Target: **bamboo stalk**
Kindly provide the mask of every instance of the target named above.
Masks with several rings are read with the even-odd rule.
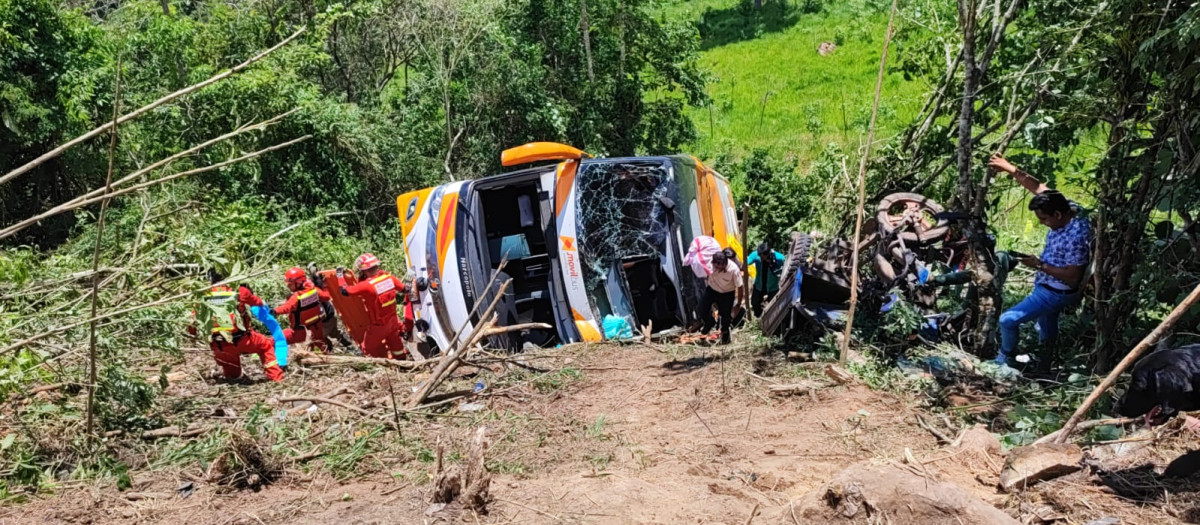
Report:
[[[67,210],[77,209],[106,199],[124,195],[173,180],[191,175],[207,172],[254,158],[273,151],[281,149],[312,138],[312,134],[304,136],[243,155],[239,157],[204,167],[176,173],[164,177],[125,188],[112,192],[104,196],[87,199],[71,205]]]
[[[97,382],[96,349],[97,314],[99,305],[99,267],[106,214],[110,199],[108,195],[112,189],[112,180],[119,119],[121,87],[121,55],[117,57],[116,80],[114,92],[112,124],[110,128],[110,141],[108,155],[108,164],[103,201],[98,215],[96,239],[94,247],[91,283],[91,295],[90,316],[92,320],[89,325],[89,352],[88,356],[89,380],[87,387],[86,418],[85,432],[89,440],[93,440],[95,387]]]
[[[1075,429],[1079,422],[1101,395],[1116,383],[1121,373],[1131,366],[1142,354],[1155,345],[1160,338],[1172,328],[1188,309],[1200,299],[1200,285],[1198,285],[1152,332],[1142,339],[1092,392],[1062,427],[1058,436],[1054,439],[1054,443],[1063,443]]]
[[[299,30],[278,44],[233,67],[206,80],[164,96],[142,107],[111,122],[98,127],[65,143],[35,159],[11,171],[0,178],[1,185],[49,160],[58,156],[67,150],[100,134],[119,124],[133,119],[165,103],[213,84],[238,73],[292,41],[305,31],[307,27],[303,26]]]
[[[264,269],[237,279],[231,279],[195,290],[189,291],[139,305],[98,315],[91,318],[37,334],[0,349],[0,356],[48,336],[61,333],[95,321],[99,321],[125,314],[161,305],[209,290],[213,286],[229,284],[237,280],[247,279],[267,273],[270,269]]]
[[[143,175],[205,148],[249,131],[262,129],[299,110],[294,109],[269,119],[252,125],[241,127],[235,130],[158,161],[134,172],[113,182],[111,186],[118,187]],[[19,222],[0,230],[0,239],[6,238],[47,218],[78,208],[79,203],[105,193],[105,188],[100,188],[60,204],[42,213]]]
[[[493,315],[499,303],[513,280],[509,279],[502,284],[487,308],[480,317],[481,322],[474,326],[467,339],[467,343],[463,345],[452,344],[451,348],[447,349],[447,354],[431,374],[430,378],[409,400],[407,408],[411,409],[422,403],[463,356],[482,336],[495,322]],[[478,307],[479,301],[477,301],[473,310]]]
[[[857,185],[858,189],[858,200],[856,212],[856,221],[854,237],[852,245],[853,249],[850,291],[851,295],[845,330],[839,354],[839,364],[845,365],[848,354],[858,297],[859,249],[863,219],[865,199],[865,177],[868,157],[873,140],[884,75],[888,49],[892,36],[898,0],[893,0],[877,77],[872,113],[868,129],[868,135],[861,160]]]

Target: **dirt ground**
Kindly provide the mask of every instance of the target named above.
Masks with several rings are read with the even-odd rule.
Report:
[[[1148,447],[1122,458],[1124,473],[1142,472],[1141,493],[1114,491],[1112,480],[1085,470],[1012,497],[994,488],[1003,457],[966,457],[944,447],[917,423],[915,401],[906,395],[872,390],[861,384],[834,385],[821,374],[821,365],[788,362],[777,356],[757,356],[748,348],[725,350],[688,346],[597,345],[576,346],[490,362],[464,372],[453,387],[487,386],[473,400],[486,408],[464,413],[453,402],[370,437],[370,449],[347,471],[334,471],[322,448],[334,447],[333,427],[352,428],[358,438],[372,425],[357,413],[328,405],[274,423],[306,430],[284,444],[264,437],[264,447],[283,458],[293,451],[279,480],[256,489],[230,490],[211,479],[212,466],[199,461],[164,461],[196,438],[159,440],[141,446],[142,464],[133,461],[133,487],[119,492],[112,482],[67,483],[22,505],[0,509],[0,524],[51,523],[187,523],[191,524],[344,523],[773,523],[804,523],[800,500],[855,462],[906,469],[928,479],[956,484],[978,499],[1030,524],[1036,515],[1079,524],[1112,516],[1127,524],[1172,523],[1190,519],[1195,483],[1162,485],[1155,475],[1189,443],[1181,436],[1170,446]],[[362,406],[394,392],[402,400],[422,375],[369,368],[292,369],[284,384],[227,385],[200,379],[209,357],[196,351],[179,368],[193,373],[170,386],[165,394],[195,414],[224,414],[220,424],[237,424],[261,400],[277,412],[297,405],[278,399],[349,389],[336,400]],[[484,515],[452,506],[436,512],[429,502],[435,466],[430,454],[442,444],[449,464],[458,461],[470,436],[480,426],[487,427],[491,501]],[[822,384],[815,395],[772,395],[771,384]]]

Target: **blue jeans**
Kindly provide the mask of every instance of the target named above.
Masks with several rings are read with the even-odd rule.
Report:
[[[1036,321],[1039,339],[1043,343],[1053,340],[1057,336],[1059,315],[1061,311],[1075,303],[1079,299],[1080,293],[1061,294],[1055,293],[1040,285],[1035,285],[1031,294],[1019,303],[1002,314],[999,319],[1001,338],[1001,349],[996,358],[997,363],[1005,363],[1019,342],[1019,332],[1020,326],[1032,320]]]

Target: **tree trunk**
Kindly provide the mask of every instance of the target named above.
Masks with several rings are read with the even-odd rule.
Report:
[[[959,113],[958,139],[956,157],[958,171],[957,198],[959,209],[969,211],[973,217],[966,225],[966,235],[971,244],[972,256],[975,262],[974,283],[978,292],[978,300],[970,304],[973,329],[973,352],[982,356],[990,354],[995,338],[995,322],[998,316],[998,303],[999,291],[992,281],[994,258],[988,242],[988,232],[983,219],[986,203],[987,181],[983,181],[977,189],[972,172],[974,105],[977,95],[980,71],[976,61],[977,4],[975,0],[960,0],[959,5],[960,26],[963,32],[962,64],[964,72],[963,96]]]
[[[591,46],[590,37],[590,28],[588,18],[587,5],[586,0],[580,0],[580,7],[581,11],[580,20],[580,24],[586,60],[587,71],[589,82],[595,83],[595,79]]]
[[[960,0],[959,5],[960,26],[963,32],[963,49],[962,58],[964,73],[963,95],[959,117],[958,141],[956,155],[958,173],[957,198],[961,209],[968,210],[972,208],[973,192],[971,157],[973,147],[972,130],[978,73],[975,58],[976,0]]]

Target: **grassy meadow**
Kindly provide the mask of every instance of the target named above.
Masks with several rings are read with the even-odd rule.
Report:
[[[689,18],[696,21],[702,40],[702,66],[713,74],[709,89],[712,105],[690,111],[699,135],[693,149],[703,156],[724,152],[738,154],[765,147],[778,155],[793,156],[805,164],[831,143],[855,147],[865,138],[888,15],[884,3],[859,0],[845,2],[765,1],[761,11],[755,12],[750,3],[734,0],[669,1],[664,7],[664,16]],[[876,138],[886,138],[900,131],[919,111],[927,85],[906,79],[891,67],[884,81]],[[837,45],[831,54],[820,55],[817,48],[825,41]]]

